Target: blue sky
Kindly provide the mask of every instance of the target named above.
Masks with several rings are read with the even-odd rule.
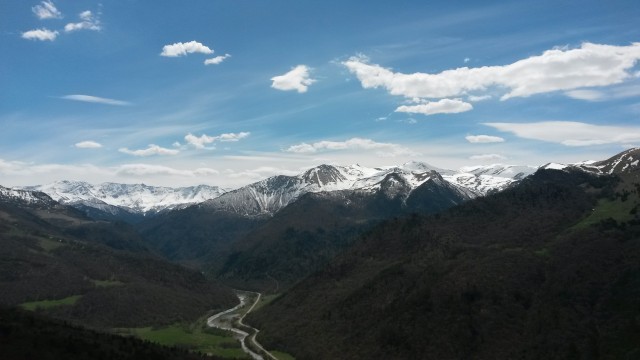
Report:
[[[322,163],[385,166],[416,160],[447,168],[494,163],[540,165],[547,162],[569,162],[606,158],[640,142],[640,4],[636,1],[479,1],[268,1],[260,0],[196,1],[34,1],[0,0],[0,181],[5,186],[39,184],[64,179],[171,185],[208,184],[235,187],[276,174],[293,174]]]

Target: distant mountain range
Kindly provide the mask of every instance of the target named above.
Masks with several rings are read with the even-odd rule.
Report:
[[[105,183],[94,185],[79,181],[58,181],[50,184],[15,188],[16,196],[27,198],[32,196],[18,190],[27,190],[45,193],[55,201],[75,207],[93,219],[122,220],[134,223],[169,210],[180,209],[197,204],[216,210],[224,211],[243,216],[271,216],[306,193],[352,191],[373,194],[381,192],[392,198],[398,197],[404,201],[421,185],[431,179],[440,178],[462,197],[468,199],[500,191],[534,173],[539,168],[561,169],[567,167],[577,168],[598,174],[604,174],[637,167],[640,157],[638,149],[629,149],[607,160],[572,164],[549,163],[540,167],[499,164],[465,167],[455,170],[442,169],[422,162],[410,162],[397,166],[369,168],[358,165],[344,166],[321,165],[294,176],[277,175],[233,190],[204,185],[174,188],[132,184]]]
[[[135,222],[168,210],[178,209],[203,202],[205,206],[246,216],[272,215],[304,194],[347,190],[374,193],[384,190],[392,197],[391,191],[398,191],[405,197],[419,186],[435,176],[440,176],[468,199],[501,190],[536,171],[537,167],[528,166],[496,165],[469,167],[456,171],[438,168],[422,162],[410,162],[399,166],[368,168],[357,165],[345,166],[320,165],[295,176],[278,175],[231,191],[215,186],[203,185],[177,188],[149,186],[142,184],[128,184],[106,183],[95,185],[79,181],[58,181],[50,184],[24,187],[14,189],[43,192],[58,202],[80,209],[92,218],[113,220],[117,219]],[[392,187],[390,181],[397,181]]]

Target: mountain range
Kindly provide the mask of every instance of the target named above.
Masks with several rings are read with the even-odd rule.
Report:
[[[605,160],[568,164],[549,163],[538,168],[497,165],[448,170],[416,162],[386,168],[320,165],[295,176],[276,176],[230,191],[212,187],[172,189],[137,185],[72,183],[23,188],[0,188],[0,304],[26,306],[55,300],[69,303],[40,310],[36,313],[100,328],[166,325],[198,317],[213,307],[233,306],[234,299],[229,286],[272,294],[247,320],[262,330],[259,340],[269,348],[285,350],[299,358],[435,358],[440,359],[633,358],[640,353],[637,304],[640,299],[640,242],[640,149],[630,149]],[[99,204],[112,214],[87,204]]]
[[[344,166],[320,165],[295,176],[278,175],[231,191],[215,186],[202,185],[182,188],[158,187],[141,184],[128,184],[106,183],[94,185],[85,182],[64,180],[49,184],[23,187],[18,189],[43,192],[58,202],[73,206],[93,218],[137,222],[165,211],[179,209],[199,203],[212,208],[246,216],[272,215],[306,193],[330,192],[347,190],[369,193],[384,191],[391,197],[400,196],[407,197],[414,190],[434,176],[440,176],[466,198],[472,198],[501,190],[536,171],[537,167],[530,166],[494,165],[461,168],[457,171],[438,168],[422,162],[411,162],[398,166],[369,168],[358,165]]]

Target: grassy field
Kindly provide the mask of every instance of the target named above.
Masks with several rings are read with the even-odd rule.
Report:
[[[239,343],[230,333],[217,329],[211,329],[206,326],[206,321],[207,317],[203,317],[194,323],[190,324],[175,324],[171,326],[159,328],[154,328],[150,327],[140,328],[116,329],[116,333],[124,335],[133,335],[139,338],[163,345],[170,346],[177,346],[191,350],[232,359],[250,359],[242,350]]]
[[[598,223],[606,219],[611,218],[619,222],[624,222],[632,219],[634,217],[630,212],[636,205],[635,201],[622,201],[619,199],[612,200],[606,199],[601,199],[590,215],[574,226],[574,228],[579,229],[587,227]]]
[[[46,300],[30,302],[20,304],[20,308],[21,307],[26,310],[33,311],[37,309],[44,309],[59,306],[68,305],[72,305],[76,303],[83,295],[75,295],[66,298],[55,300]]]
[[[253,310],[253,311],[257,311],[264,306],[270,303],[277,298],[281,294],[273,294],[269,295],[264,295],[262,296],[260,301],[255,307]]]

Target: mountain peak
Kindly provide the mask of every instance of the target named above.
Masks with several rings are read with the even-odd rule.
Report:
[[[302,180],[310,184],[314,184],[320,187],[330,184],[334,184],[348,180],[337,168],[331,165],[323,164],[308,170],[302,174]]]
[[[640,164],[640,148],[631,148],[620,153],[606,160],[595,162],[590,165],[600,170],[600,172],[607,174],[614,174],[629,173],[637,171],[640,169],[639,162]]]

